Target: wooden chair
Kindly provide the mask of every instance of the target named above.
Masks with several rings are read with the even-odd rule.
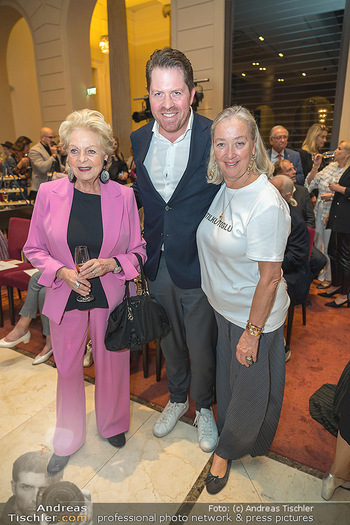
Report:
[[[2,261],[5,262],[11,262],[15,261],[15,266],[11,268],[0,270],[0,326],[3,327],[3,315],[1,295],[1,286],[8,286],[8,283],[7,279],[15,272],[21,272],[26,269],[33,269],[32,264],[22,261],[22,251],[28,235],[30,223],[30,220],[16,217],[11,217],[9,221],[8,236],[8,248],[9,258]],[[14,314],[11,313],[11,321],[14,325]],[[21,297],[20,292],[20,288],[18,288],[20,298]]]
[[[159,339],[157,339],[156,342],[156,381],[159,382],[161,378],[162,353]],[[148,345],[143,345],[142,349],[143,357],[143,366],[144,378],[148,378],[148,361],[149,345],[147,344]]]

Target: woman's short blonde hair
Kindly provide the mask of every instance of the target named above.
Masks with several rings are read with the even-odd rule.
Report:
[[[209,182],[217,185],[221,184],[224,179],[223,175],[217,164],[214,151],[214,140],[215,130],[218,123],[225,119],[237,118],[243,121],[247,124],[253,143],[255,143],[255,157],[252,166],[252,172],[260,174],[265,173],[269,178],[273,171],[273,166],[269,159],[256,122],[252,114],[245,107],[239,106],[232,106],[221,111],[213,122],[211,129],[211,144],[210,157],[208,167],[208,175],[207,177]]]
[[[306,137],[302,145],[302,149],[312,154],[316,154],[319,153],[318,148],[317,150],[316,143],[317,137],[323,133],[326,130],[328,134],[328,128],[325,126],[318,123],[316,123],[311,126],[310,127],[307,132]]]
[[[340,141],[339,145],[343,144],[345,145],[345,149],[349,155],[350,155],[350,140],[342,140],[344,141]],[[348,169],[350,165],[350,156],[349,157],[345,165],[345,169]]]
[[[65,121],[62,122],[59,128],[59,137],[63,150],[68,151],[68,147],[71,133],[75,130],[80,129],[85,129],[94,132],[98,137],[99,143],[104,154],[108,155],[112,155],[114,151],[113,147],[114,139],[111,126],[106,122],[103,115],[99,112],[95,110],[85,109],[75,111],[68,115]]]

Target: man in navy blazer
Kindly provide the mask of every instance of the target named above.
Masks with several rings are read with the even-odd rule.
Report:
[[[210,120],[193,112],[190,106],[195,93],[192,66],[184,54],[172,48],[164,48],[154,52],[147,63],[146,73],[151,111],[155,119],[133,133],[131,138],[137,177],[134,188],[138,201],[144,209],[144,236],[147,242],[147,260],[145,267],[151,293],[163,305],[170,319],[172,330],[161,342],[169,384],[170,400],[155,424],[153,432],[156,437],[164,437],[173,429],[178,419],[188,411],[188,389],[196,404],[196,417],[195,422],[198,426],[198,438],[201,449],[206,452],[214,451],[217,441],[217,430],[211,407],[215,374],[215,351],[217,330],[213,312],[201,288],[199,263],[196,242],[196,231],[218,189],[207,183],[206,174],[210,148]]]
[[[294,166],[296,170],[296,180],[297,184],[304,185],[305,176],[302,167],[300,155],[299,153],[286,147],[287,146],[289,133],[287,129],[280,125],[276,125],[271,129],[269,138],[272,148],[267,151],[269,157],[272,163],[286,159],[290,161]]]

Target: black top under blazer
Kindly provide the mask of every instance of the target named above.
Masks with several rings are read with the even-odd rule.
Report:
[[[187,166],[182,177],[169,201],[165,202],[161,195],[157,192],[143,163],[147,154],[151,142],[154,120],[131,134],[132,147],[136,166],[137,179],[133,185],[136,197],[139,203],[144,209],[144,237],[147,243],[147,261],[145,265],[146,276],[152,281],[155,279],[159,264],[161,249],[163,243],[167,267],[173,283],[181,289],[199,288],[201,283],[200,270],[196,240],[196,232],[199,224],[203,218],[220,186],[207,183],[206,177],[211,143],[210,132],[212,121],[204,117],[194,113],[189,158]]]
[[[338,182],[339,185],[346,187],[345,194],[335,192],[330,211],[327,227],[331,229],[336,232],[343,233],[350,233],[350,166],[344,172]]]

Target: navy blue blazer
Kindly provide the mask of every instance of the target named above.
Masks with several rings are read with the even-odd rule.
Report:
[[[165,202],[161,195],[157,192],[143,163],[147,154],[152,137],[153,120],[132,133],[131,139],[137,178],[133,186],[138,201],[144,209],[144,237],[147,242],[147,261],[145,265],[145,271],[148,278],[153,282],[157,273],[162,245],[164,242],[164,251],[168,270],[174,284],[182,289],[200,288],[200,270],[196,240],[196,231],[220,186],[207,183],[206,175],[211,143],[210,136],[211,121],[207,118],[194,113],[194,116],[188,164],[181,179],[169,201]]]
[[[284,158],[285,160],[289,160],[293,165],[296,171],[296,180],[297,184],[304,185],[305,177],[301,161],[300,153],[291,149],[285,148],[284,151]],[[270,159],[271,161],[271,157],[272,149],[268,149],[267,152]]]

